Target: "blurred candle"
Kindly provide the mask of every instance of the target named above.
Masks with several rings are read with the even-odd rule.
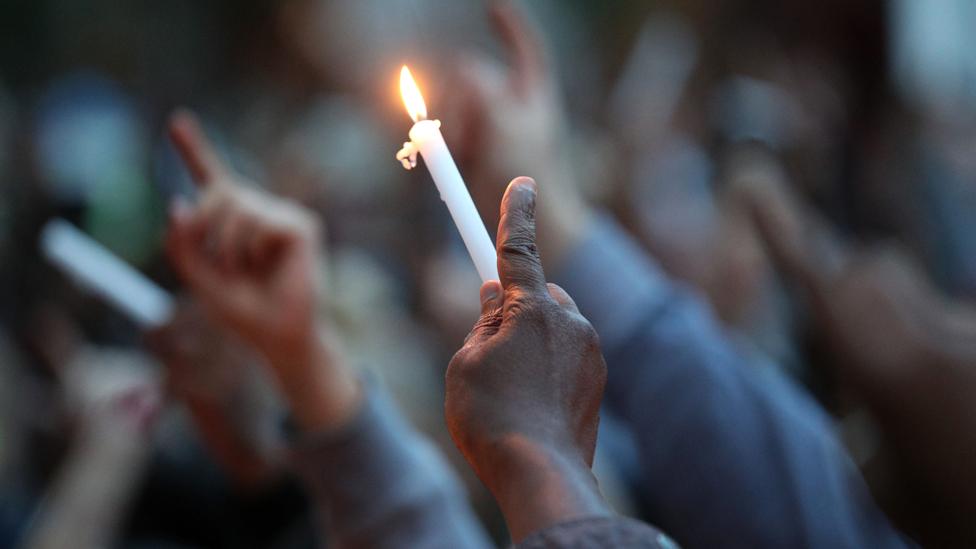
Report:
[[[46,224],[41,233],[40,246],[47,259],[65,271],[83,286],[98,294],[123,311],[143,329],[152,329],[162,326],[172,317],[174,306],[172,296],[124,261],[87,235],[64,220],[54,219]]]
[[[442,199],[446,204],[469,253],[483,282],[490,280],[499,280],[495,247],[473,202],[440,131],[440,120],[426,120],[427,113],[423,98],[407,67],[401,69],[400,83],[401,93],[408,112],[415,123],[408,134],[410,139],[397,154],[397,159],[408,169],[415,167],[417,154],[422,155]]]

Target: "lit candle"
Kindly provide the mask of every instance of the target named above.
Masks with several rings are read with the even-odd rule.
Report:
[[[82,285],[98,294],[123,311],[143,329],[157,328],[168,322],[173,315],[174,305],[172,296],[131,266],[93,239],[66,221],[55,219],[47,223],[41,232],[40,243],[42,251],[47,258],[66,272]]]
[[[460,234],[482,280],[498,280],[496,251],[492,242],[440,131],[440,120],[426,120],[427,113],[423,98],[407,67],[401,69],[400,83],[401,93],[408,112],[415,123],[408,134],[410,139],[397,154],[396,158],[408,169],[415,167],[417,154],[422,155],[442,199],[446,204]]]

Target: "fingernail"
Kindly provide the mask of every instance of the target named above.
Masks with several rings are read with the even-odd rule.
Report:
[[[533,195],[537,194],[537,183],[533,178],[524,176],[520,176],[515,179],[513,183],[518,186],[520,190],[531,192]]]

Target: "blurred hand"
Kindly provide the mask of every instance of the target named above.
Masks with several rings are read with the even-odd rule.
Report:
[[[150,363],[134,352],[86,346],[73,356],[59,373],[68,400],[81,421],[81,428],[45,489],[43,503],[26,526],[19,546],[33,548],[106,547],[117,545],[131,503],[142,484],[141,480],[152,454],[152,431],[162,406],[160,387]]]
[[[540,39],[517,8],[509,1],[494,1],[489,8],[490,19],[510,59],[510,66],[506,67],[481,55],[468,54],[459,63],[456,92],[448,98],[449,109],[458,119],[445,126],[452,148],[458,156],[475,201],[488,226],[497,224],[496,207],[505,189],[503,183],[521,174],[531,174],[545,183],[550,198],[538,211],[540,250],[547,262],[558,262],[564,252],[583,231],[586,210],[573,178],[564,150],[568,125]]]
[[[135,362],[135,355],[129,354],[116,355],[108,350],[89,349],[81,353],[68,363],[67,371],[61,374],[66,400],[81,421],[82,437],[93,444],[118,443],[119,447],[133,448],[145,445],[163,405],[162,388],[157,378],[146,368],[147,364]]]
[[[780,270],[805,290],[818,331],[826,337],[843,368],[840,373],[864,397],[883,430],[885,443],[894,450],[895,475],[890,484],[908,488],[902,497],[911,510],[911,528],[922,544],[938,546],[969,546],[976,542],[976,533],[971,524],[976,509],[976,470],[972,467],[976,447],[976,311],[945,300],[918,266],[899,250],[890,248],[863,250],[851,249],[831,234],[823,221],[803,208],[782,188],[758,187],[752,190],[756,218],[761,232]]]
[[[209,320],[199,304],[193,300],[180,300],[171,319],[166,325],[146,333],[146,344],[166,366],[168,388],[171,395],[184,403],[189,411],[199,434],[218,461],[243,486],[256,486],[274,472],[272,457],[279,441],[275,435],[280,427],[281,409],[259,359],[254,352],[235,337]]]
[[[167,367],[167,384],[170,394],[179,399],[200,399],[218,402],[228,401],[245,379],[240,374],[241,363],[254,361],[242,344],[230,340],[228,332],[220,329],[207,318],[200,304],[196,300],[184,299],[178,302],[171,320],[166,324],[145,334],[146,345]]]
[[[193,118],[184,113],[173,117],[171,136],[201,189],[199,203],[192,207],[182,201],[174,202],[167,250],[174,266],[197,296],[218,318],[270,356],[287,356],[297,349],[304,349],[316,336],[314,288],[318,274],[316,256],[321,228],[316,218],[306,210],[265,193],[242,181],[223,166]]]
[[[757,185],[748,190],[759,231],[778,270],[801,288],[811,305],[814,322],[845,367],[841,373],[864,389],[889,390],[892,383],[904,382],[924,365],[928,346],[933,343],[929,334],[939,323],[941,300],[924,275],[906,255],[893,248],[853,249],[840,240],[821,219],[805,209],[782,185]]]
[[[338,360],[332,343],[326,344],[316,316],[316,286],[319,275],[317,256],[321,227],[316,217],[304,209],[246,185],[220,161],[192,115],[180,113],[173,117],[170,128],[172,139],[201,191],[197,205],[174,202],[167,242],[168,255],[175,268],[210,315],[252,345],[268,359],[299,421],[307,420],[314,429],[328,426],[350,415],[359,394],[353,375]]]
[[[515,541],[540,527],[575,516],[608,512],[590,471],[593,458],[606,372],[596,333],[586,319],[581,316],[571,298],[560,287],[546,283],[535,241],[536,185],[530,178],[518,178],[511,183],[502,200],[498,240],[500,282],[490,281],[482,286],[482,315],[449,366],[446,376],[446,419],[453,440],[502,507]]]

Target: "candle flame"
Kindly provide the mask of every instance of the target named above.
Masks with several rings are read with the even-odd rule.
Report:
[[[407,110],[414,123],[427,118],[427,114],[426,105],[418,87],[406,65],[401,68],[400,85],[401,95]]]

